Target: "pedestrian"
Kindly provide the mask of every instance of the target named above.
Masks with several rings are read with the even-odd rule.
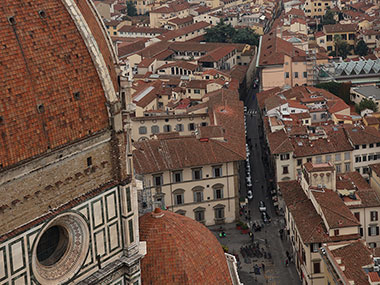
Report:
[[[265,266],[263,262],[261,265],[263,273],[265,273]]]
[[[285,261],[285,266],[288,267],[289,261],[287,258]]]

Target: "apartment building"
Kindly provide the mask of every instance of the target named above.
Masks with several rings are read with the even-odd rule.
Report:
[[[376,103],[376,106],[379,106],[380,100],[380,88],[377,86],[371,85],[367,85],[369,86],[362,86],[352,87],[350,91],[350,98],[355,104],[359,104],[363,99],[370,100],[371,100]],[[378,63],[379,67],[379,72],[380,70],[380,59]]]
[[[353,148],[346,138],[345,140],[343,130],[338,128],[331,130],[319,128],[315,134],[305,134],[301,136],[290,137],[288,132],[292,130],[289,127],[287,130],[283,129],[279,131],[267,134],[271,158],[271,162],[272,166],[275,170],[276,176],[276,181],[282,181],[298,179],[302,174],[302,165],[308,162],[317,163],[332,163],[335,167],[337,173],[349,172],[352,171],[352,152]]]
[[[190,4],[186,2],[179,2],[173,1],[175,2],[170,2],[166,3],[160,7],[154,9],[149,12],[150,23],[150,27],[153,28],[158,28],[162,27],[166,24],[169,19],[176,18],[184,18],[189,16],[190,14]]]
[[[238,192],[240,180],[238,176],[241,163],[245,158],[245,144],[243,110],[243,103],[238,100],[235,92],[215,92],[208,97],[208,101],[204,103],[207,107],[209,119],[204,115],[204,121],[210,120],[210,126],[197,126],[196,130],[187,136],[182,133],[157,134],[152,140],[145,140],[135,143],[134,157],[136,173],[142,176],[144,192],[150,193],[153,202],[172,211],[180,213],[209,225],[225,222],[232,222],[236,217],[239,196]],[[206,109],[199,109],[202,113]]]
[[[190,137],[177,137],[139,142],[135,144],[134,157],[136,173],[144,176],[143,184],[146,190],[150,190],[153,195],[155,205],[186,216],[208,225],[233,222],[237,218],[238,206],[238,162],[245,159],[222,146],[220,142],[212,138],[204,138],[200,135],[200,138]]]
[[[380,210],[380,195],[371,188],[360,174],[356,172],[335,175],[336,171],[332,163],[317,164],[313,163],[305,163],[302,168],[302,177],[297,181],[280,182],[279,187],[284,200],[286,227],[293,249],[293,255],[296,261],[296,267],[302,280],[307,284],[326,284],[331,279],[323,262],[325,262],[321,247],[329,246],[336,243],[347,244],[361,240],[365,241],[369,246],[374,248],[378,246],[380,241],[378,218],[378,214]]]
[[[353,162],[353,169],[363,175],[367,180],[369,177],[369,166],[372,164],[377,163],[377,160],[380,160],[380,132],[376,129],[372,127],[364,126],[346,125],[344,128],[345,133],[349,141],[354,148],[352,152]]]
[[[259,52],[258,57],[259,58],[257,67],[260,72],[262,90],[268,90],[277,86],[282,87],[287,86],[291,87],[304,85],[307,83],[308,73],[306,58],[306,52],[300,49],[295,47],[289,42],[277,37],[274,32],[272,32],[260,38]]]
[[[132,137],[134,141],[138,141],[151,138],[155,135],[162,133],[177,132],[182,136],[186,136],[194,134],[198,127],[208,126],[210,123],[210,119],[207,112],[207,106],[202,113],[191,112],[187,112],[182,114],[175,114],[175,112],[171,112],[157,113],[158,114],[151,113],[151,116],[138,117],[134,117],[131,119],[133,124],[132,133]]]
[[[324,25],[323,27],[323,31],[326,36],[326,48],[328,52],[335,51],[335,44],[334,37],[336,36],[340,36],[342,40],[346,41],[352,51],[353,51],[355,44],[356,40],[357,24],[335,24],[333,25]]]
[[[331,9],[333,5],[331,0],[306,0],[304,4],[304,11],[306,16],[309,17],[314,18],[318,17],[320,18],[324,16],[327,10]]]
[[[323,271],[325,275],[324,277],[326,284],[376,284],[379,279],[379,275],[378,266],[374,266],[378,264],[379,260],[374,253],[364,242],[359,240],[360,241],[339,242],[327,244],[324,244],[320,251],[320,255],[323,261]]]
[[[326,174],[335,171],[331,164],[324,164],[318,167],[318,172],[312,164],[308,164],[304,167],[303,176],[301,184],[296,181],[280,182],[279,187],[282,194],[285,204],[284,208],[286,224],[286,231],[291,242],[292,246],[292,255],[295,261],[296,268],[303,284],[326,284],[324,278],[324,270],[319,252],[319,248],[324,243],[359,239],[359,223],[354,216],[347,208],[337,194],[331,190],[326,188],[325,190],[319,189],[317,184],[312,183],[315,173],[319,179],[321,176],[326,182],[330,180],[330,186],[334,179],[334,175],[327,176]],[[336,214],[335,210],[339,210],[339,214]]]

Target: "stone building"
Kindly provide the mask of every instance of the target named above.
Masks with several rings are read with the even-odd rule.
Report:
[[[91,1],[60,0],[6,1],[0,3],[0,39],[1,43],[0,62],[0,275],[0,284],[140,284],[140,260],[144,254],[146,243],[140,243],[138,236],[137,198],[132,186],[132,166],[127,159],[129,155],[129,130],[123,130],[121,110],[126,99],[120,100],[120,94],[126,94],[119,85],[123,82],[118,78],[117,60],[106,31]]]

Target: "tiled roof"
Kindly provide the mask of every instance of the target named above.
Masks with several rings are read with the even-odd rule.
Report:
[[[365,126],[357,127],[353,125],[344,125],[344,130],[347,136],[352,142],[355,146],[356,145],[375,143],[380,143],[380,132],[373,127]]]
[[[357,24],[335,24],[331,25],[324,25],[323,27],[325,32],[328,33],[333,33],[350,32],[355,32],[357,28]]]
[[[304,164],[304,166],[308,172],[314,172],[325,171],[329,171],[334,170],[334,166],[330,163],[320,163],[318,164],[310,162],[308,162]]]
[[[186,16],[188,17],[180,18],[178,17],[170,20],[167,22],[172,23],[173,23],[177,25],[181,25],[187,23],[192,23],[193,21],[193,16]]]
[[[369,285],[367,273],[362,268],[373,264],[373,259],[372,259],[370,250],[366,247],[363,241],[359,240],[348,244],[348,245],[338,247],[337,249],[331,250],[331,254],[335,257],[341,259],[341,265],[345,268],[343,272],[347,279],[354,281],[355,285]]]
[[[189,70],[194,71],[197,69],[198,65],[184,61],[174,61],[176,62],[169,63],[159,67],[159,69],[162,69],[174,67],[181,67],[181,68]]]
[[[167,6],[163,6],[153,10],[149,13],[157,13],[161,14],[166,13],[170,13],[177,12],[189,9],[190,8],[190,4],[187,2],[174,1],[172,2],[166,4],[168,4]]]
[[[315,198],[319,205],[322,211],[327,223],[329,226],[329,228],[334,228],[353,227],[361,225],[357,220],[353,214],[345,204],[338,194],[332,190],[328,189],[323,189],[323,191],[317,190],[319,191],[311,191],[311,193]]]
[[[199,57],[199,62],[216,62],[226,56],[234,50],[235,50],[235,47],[233,46],[222,46],[208,53],[204,56],[200,58]]]
[[[294,151],[293,147],[290,141],[286,132],[282,129],[282,130],[276,132],[270,133],[268,133],[267,138],[268,136],[269,146],[271,151],[271,155],[276,154],[286,153]]]
[[[327,233],[326,235],[327,230],[322,219],[316,211],[311,201],[307,197],[298,182],[293,180],[293,181],[278,182],[278,184],[286,205],[293,217],[297,228],[303,242],[306,243],[318,243],[345,240],[359,239],[359,235],[348,235],[336,236],[330,237]]]
[[[272,65],[282,65],[284,62],[284,57],[285,55],[289,56],[293,58],[297,58],[297,61],[302,61],[306,60],[306,53],[302,50],[293,46],[290,42],[284,40],[276,36],[274,32],[264,35],[261,40],[261,46],[259,63],[261,66]]]
[[[193,32],[199,30],[204,29],[212,24],[209,24],[209,23],[201,21],[177,30],[169,31],[157,37],[159,39],[162,41],[168,41],[176,38]]]
[[[0,129],[0,167],[8,167],[26,159],[40,155],[51,150],[81,139],[108,127],[108,114],[105,106],[106,100],[101,81],[90,52],[87,48],[81,34],[69,13],[61,1],[41,0],[27,2],[1,1],[0,42],[2,49],[0,53],[0,114],[1,118]],[[98,23],[93,11],[86,1],[81,1],[77,4],[95,38],[106,65],[115,90],[117,90],[117,79],[114,67],[113,56],[103,35],[102,27]],[[13,14],[17,25],[12,26],[6,19]],[[42,9],[46,12],[46,18],[42,19],[37,12]],[[75,92],[79,92],[79,101],[74,98]]]
[[[148,213],[139,218],[139,222],[140,240],[147,242],[147,254],[141,261],[141,279],[143,284],[232,284],[226,259],[221,245],[213,234],[202,224],[189,218],[168,211],[156,210],[152,213]]]
[[[351,151],[353,148],[346,138],[344,133],[342,129],[336,127],[333,131],[329,131],[326,127],[328,138],[319,138],[315,140],[310,140],[307,138],[292,138],[290,139],[294,149],[294,155],[297,157],[301,157],[340,152],[347,151]]]
[[[167,30],[165,29],[159,28],[141,27],[137,26],[133,26],[125,25],[118,30],[119,33],[135,33],[160,34],[167,32]]]
[[[148,140],[139,142],[134,144],[136,149],[133,152],[134,164],[137,174],[143,174],[152,173],[198,166],[215,164],[225,162],[242,160],[241,156],[228,149],[225,142],[218,142],[214,140],[202,141],[194,137],[181,137],[164,140]]]
[[[208,80],[201,80],[195,79],[193,80],[189,80],[191,81],[187,82],[186,86],[187,88],[191,88],[206,89],[207,87],[208,82],[209,84]]]

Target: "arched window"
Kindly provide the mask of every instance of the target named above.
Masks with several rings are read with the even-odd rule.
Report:
[[[197,186],[192,189],[193,193],[194,201],[196,203],[202,202],[203,201],[203,197],[204,187],[200,186]]]
[[[175,189],[177,190],[173,191],[174,199],[174,204],[176,205],[180,205],[184,204],[184,194],[185,190],[183,189]]]
[[[224,185],[220,183],[219,183],[217,184],[216,184],[212,186],[214,194],[214,199],[223,199],[224,197],[223,188],[224,190]]]

